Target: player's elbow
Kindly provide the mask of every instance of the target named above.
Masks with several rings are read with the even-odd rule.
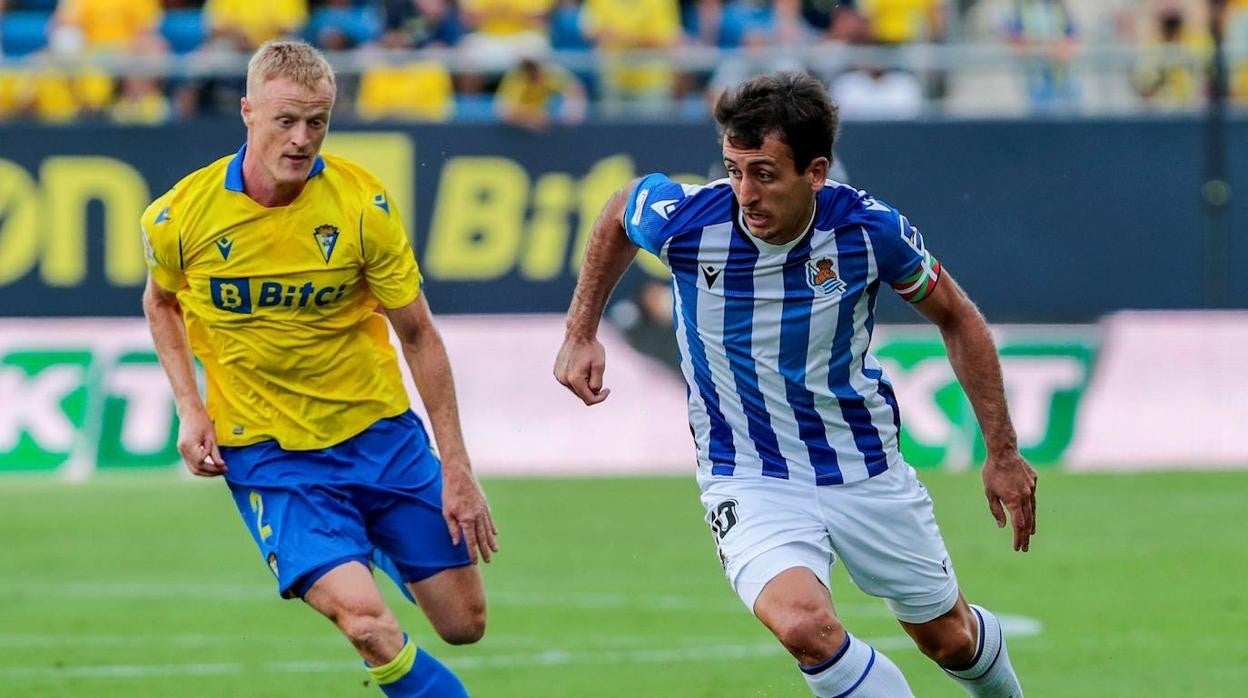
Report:
[[[169,294],[158,288],[150,279],[143,292],[141,303],[144,315],[150,320],[164,312],[176,312],[180,310],[175,295]]]
[[[986,330],[987,326],[986,320],[973,301],[963,293],[959,292],[954,297],[953,301],[940,313],[932,318],[942,334],[959,336],[967,332],[978,334]]]

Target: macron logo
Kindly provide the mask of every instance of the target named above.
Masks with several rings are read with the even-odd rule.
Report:
[[[664,219],[670,221],[670,215],[674,210],[678,200],[661,200],[651,204],[650,208]]]
[[[640,223],[644,205],[648,197],[649,190],[641,190],[636,198],[634,205],[634,213],[629,223],[633,226],[638,226]]]

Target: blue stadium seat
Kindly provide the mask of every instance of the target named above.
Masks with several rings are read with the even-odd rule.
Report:
[[[455,102],[455,121],[460,122],[487,122],[496,121],[497,117],[494,110],[494,104],[492,95],[457,95]]]
[[[47,44],[47,26],[51,16],[51,12],[27,11],[19,11],[0,14],[0,45],[7,56],[22,56],[44,48]]]
[[[58,4],[58,0],[17,0],[8,7],[13,10],[28,10],[53,12]]]
[[[309,40],[317,44],[322,31],[333,29],[341,32],[356,46],[377,40],[381,37],[383,24],[380,16],[372,6],[332,7],[328,6],[313,10],[304,33]]]
[[[174,53],[185,54],[199,47],[204,40],[206,29],[201,11],[197,9],[172,9],[165,12],[161,27],[161,33],[169,43]]]
[[[550,19],[550,40],[552,47],[556,50],[587,50],[592,47],[581,31],[579,7],[569,7],[561,5],[554,10]]]

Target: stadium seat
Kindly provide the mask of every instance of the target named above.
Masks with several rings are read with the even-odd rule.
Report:
[[[586,39],[581,29],[580,8],[561,6],[555,9],[550,18],[550,43],[554,50],[585,51],[590,49],[591,45]]]
[[[455,121],[460,122],[489,122],[497,120],[494,109],[493,97],[489,95],[457,95],[455,101]]]
[[[356,46],[378,40],[381,36],[383,27],[381,18],[374,8],[367,6],[341,7],[322,7],[313,11],[304,33],[307,39],[318,44],[322,32],[328,30],[337,30],[343,34]]]
[[[17,11],[0,15],[0,45],[7,56],[22,56],[44,48],[47,44],[47,26],[51,16],[51,12],[27,11]]]
[[[55,10],[59,0],[17,0],[16,2],[9,5],[9,9],[20,10],[45,11],[49,13]]]
[[[199,47],[205,36],[206,29],[201,11],[197,9],[172,9],[165,12],[160,30],[174,52],[180,54],[185,54]]]

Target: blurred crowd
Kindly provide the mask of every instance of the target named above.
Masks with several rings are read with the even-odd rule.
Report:
[[[706,117],[707,107],[723,90],[756,74],[781,69],[806,69],[825,80],[847,119],[907,119],[933,112],[992,112],[1015,94],[1022,113],[1084,113],[1091,96],[1121,91],[1137,110],[1196,110],[1206,101],[1214,25],[1220,27],[1231,50],[1231,93],[1248,102],[1248,0],[1227,0],[1216,18],[1205,0],[299,0],[0,0],[0,120],[72,121],[91,118],[145,124],[237,113],[246,58],[262,41],[282,37],[302,38],[328,51],[340,74],[339,115],[352,119],[413,121],[498,120],[537,130],[587,117]],[[1079,70],[1096,56],[1114,83],[1088,84]]]

